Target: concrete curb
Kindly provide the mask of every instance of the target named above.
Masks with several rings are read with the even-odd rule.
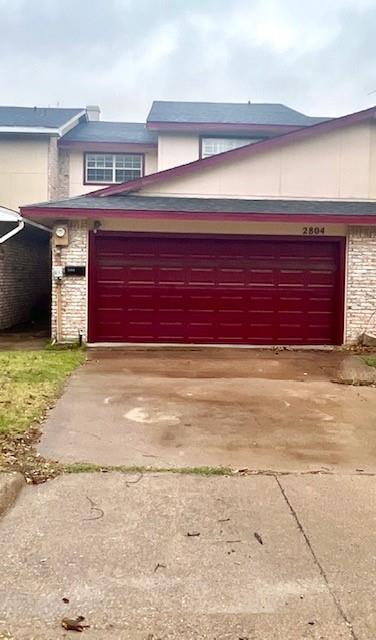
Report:
[[[358,386],[369,386],[376,385],[376,369],[367,365],[362,357],[353,355],[345,358],[339,367],[338,376],[332,381],[339,384]]]
[[[0,517],[12,506],[21,490],[25,484],[24,478],[21,473],[15,472],[10,473],[0,473]]]

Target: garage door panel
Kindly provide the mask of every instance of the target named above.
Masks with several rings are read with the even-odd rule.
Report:
[[[243,238],[157,237],[122,235],[116,236],[102,232],[94,236],[93,244],[90,296],[91,301],[90,340],[104,341],[221,343],[288,344],[332,344],[340,342],[341,312],[339,299],[343,276],[340,259],[340,243],[336,240],[251,237]]]

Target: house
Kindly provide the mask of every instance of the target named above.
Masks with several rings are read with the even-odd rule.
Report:
[[[30,320],[38,320],[42,317],[48,317],[50,300],[51,280],[51,266],[49,245],[51,233],[49,229],[32,221],[24,220],[18,213],[0,206],[0,330],[24,323]]]
[[[364,332],[376,329],[376,126],[376,107],[334,119],[310,118],[282,105],[242,105],[158,102],[153,105],[140,140],[136,134],[132,142],[115,140],[115,128],[110,127],[113,144],[151,145],[155,148],[141,151],[151,159],[136,166],[125,158],[117,158],[117,148],[104,143],[99,152],[100,140],[89,139],[99,123],[80,124],[58,143],[73,145],[67,151],[81,154],[70,165],[82,164],[89,182],[98,183],[85,194],[21,208],[24,215],[54,229],[52,331],[59,341],[76,340],[79,334],[91,343],[170,343],[288,345],[339,345],[356,341]],[[112,183],[101,189],[99,183]]]

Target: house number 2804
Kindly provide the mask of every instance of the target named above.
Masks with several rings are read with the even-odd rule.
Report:
[[[311,226],[307,227],[303,227],[303,232],[302,230],[303,235],[324,235],[325,233],[325,227],[321,227],[317,226],[313,227],[314,226]]]

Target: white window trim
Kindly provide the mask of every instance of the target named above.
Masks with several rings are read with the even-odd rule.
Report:
[[[211,136],[201,136],[201,158],[205,158],[239,148],[247,145],[253,143],[259,142],[261,140],[256,138],[241,137]],[[230,143],[240,143],[231,146],[227,149],[213,153],[205,152],[205,143],[215,142],[220,143],[227,141]]]
[[[140,178],[144,176],[144,154],[140,153],[125,152],[123,153],[114,153],[98,152],[93,151],[84,153],[84,172],[85,184],[121,184],[121,182],[116,181],[116,170],[121,168],[116,167],[116,156],[135,156],[141,159],[140,166],[140,175],[136,178]],[[112,156],[112,181],[104,180],[88,180],[88,170],[94,167],[88,167],[88,160],[89,156]],[[105,169],[109,170],[111,167],[101,167],[101,169]]]

